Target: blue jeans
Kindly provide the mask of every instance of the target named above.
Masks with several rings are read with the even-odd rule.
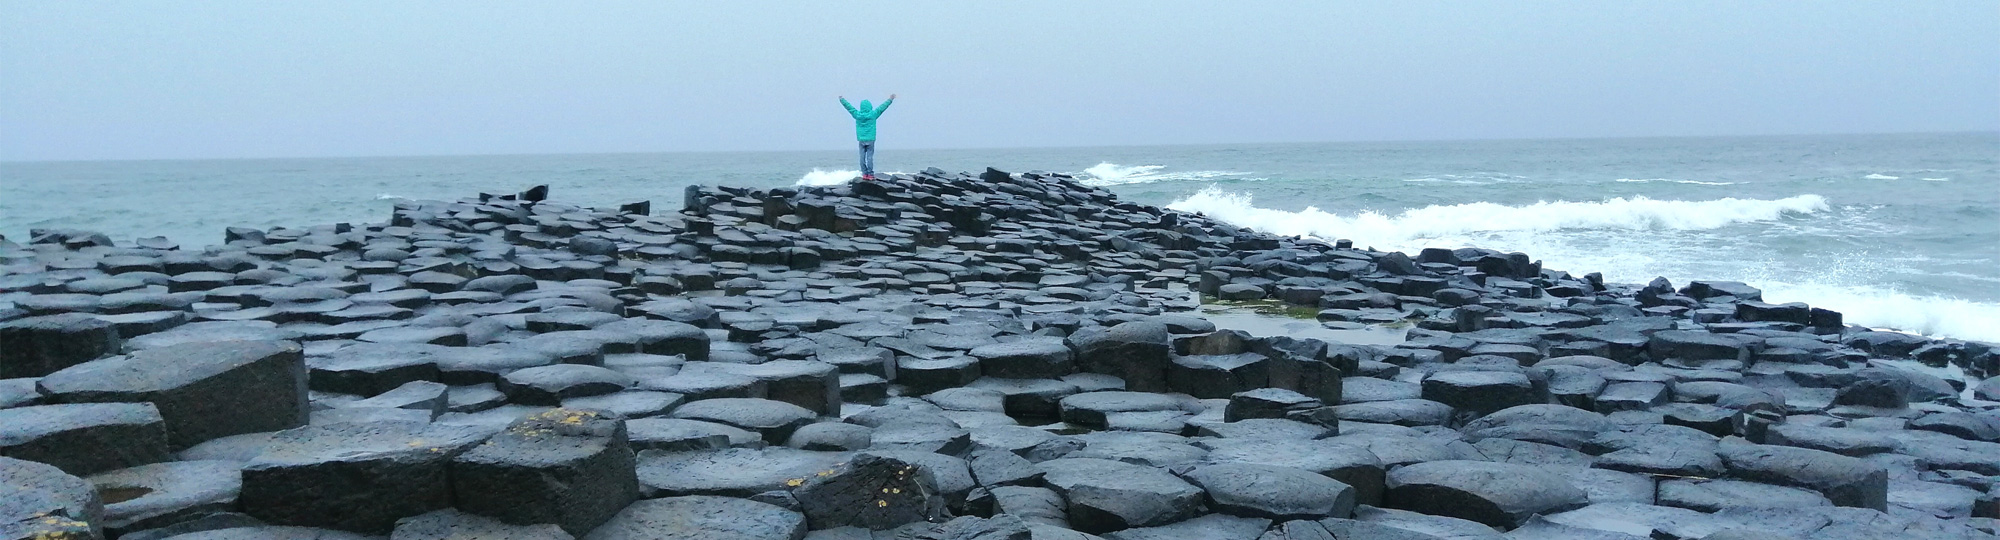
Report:
[[[874,170],[874,157],[875,141],[859,141],[860,157],[860,165],[862,173],[864,177],[872,177]]]

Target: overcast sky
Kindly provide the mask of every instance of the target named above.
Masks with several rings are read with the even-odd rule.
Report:
[[[38,160],[841,149],[852,146],[851,124],[834,99],[902,96],[881,122],[884,149],[1327,141],[2000,130],[2000,1],[1570,2],[988,2],[602,2],[68,2],[0,0],[0,160]]]

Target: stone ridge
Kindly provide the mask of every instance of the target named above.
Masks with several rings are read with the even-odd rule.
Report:
[[[1944,378],[1924,366],[1955,366],[1973,378],[2000,375],[1994,345],[1847,327],[1837,311],[1767,302],[1753,285],[1731,282],[1620,284],[1546,268],[1526,254],[1467,248],[1382,253],[1339,241],[1273,236],[1190,213],[1131,203],[1062,174],[927,171],[834,185],[766,190],[690,185],[679,208],[656,216],[647,201],[599,210],[551,202],[547,187],[456,201],[399,201],[386,222],[225,231],[222,245],[190,251],[158,237],[123,246],[88,231],[34,230],[25,245],[0,239],[0,412],[0,498],[0,529],[10,537],[779,538],[1476,538],[1991,537],[2000,509],[2000,379]],[[1285,305],[1337,330],[1371,328],[1403,336],[1396,344],[1344,343],[1219,328],[1197,312],[1203,298]]]

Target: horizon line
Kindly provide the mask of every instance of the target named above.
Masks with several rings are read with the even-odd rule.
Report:
[[[1466,143],[1520,141],[1588,141],[1674,139],[1744,139],[1790,137],[1830,137],[2000,134],[2000,129],[1990,130],[1880,132],[1735,134],[1731,135],[1659,135],[1591,137],[1505,137],[1483,138],[1395,139],[1360,139],[1207,143],[1136,144],[1092,144],[1045,146],[939,147],[900,148],[909,151],[1027,150],[1058,149],[1170,147],[1208,147],[1248,145],[1370,144],[1375,143]],[[24,160],[0,159],[0,165],[124,162],[257,161],[428,158],[572,156],[645,155],[660,154],[735,154],[841,152],[839,149],[788,149],[784,150],[678,150],[525,153],[395,154],[239,157],[137,158]]]

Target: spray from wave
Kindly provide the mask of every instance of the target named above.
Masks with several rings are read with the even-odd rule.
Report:
[[[1550,231],[1566,229],[1712,229],[1739,222],[1773,220],[1787,213],[1808,214],[1829,209],[1824,197],[1810,194],[1774,200],[1728,198],[1706,201],[1664,201],[1643,197],[1613,198],[1598,202],[1545,201],[1529,205],[1512,206],[1483,202],[1409,209],[1393,215],[1370,211],[1350,216],[1333,214],[1311,207],[1295,212],[1254,207],[1248,194],[1230,193],[1212,186],[1168,205],[1170,209],[1199,212],[1228,222],[1275,234],[1351,239],[1402,244],[1415,240],[1430,240],[1471,232],[1508,231]]]
[[[862,175],[859,170],[824,170],[820,168],[815,168],[805,174],[793,185],[800,186],[830,186],[844,184]]]
[[[1164,171],[1165,165],[1147,165],[1125,166],[1107,162],[1102,162],[1085,170],[1079,182],[1085,185],[1101,187],[1106,186],[1173,181],[1204,180],[1220,178],[1246,176],[1251,173],[1228,171]]]
[[[1558,201],[1519,205],[1480,203],[1426,206],[1390,214],[1375,212],[1341,215],[1309,207],[1297,212],[1255,207],[1248,196],[1211,187],[1167,205],[1172,209],[1200,213],[1234,224],[1274,234],[1353,239],[1358,245],[1414,253],[1426,247],[1476,247],[1525,252],[1545,261],[1548,268],[1582,272],[1599,271],[1612,282],[1639,283],[1661,275],[1680,285],[1692,279],[1737,280],[1763,288],[1768,302],[1798,301],[1842,312],[1849,323],[1952,338],[2000,341],[2000,304],[1940,296],[1911,294],[1878,284],[1880,259],[1861,255],[1842,256],[1838,262],[1777,270],[1772,264],[1752,260],[1710,265],[1716,235],[1704,232],[1743,223],[1772,222],[1831,210],[1824,197],[1808,194],[1773,200],[1727,198],[1701,201],[1667,201],[1638,197],[1588,202]]]
[[[1991,341],[2000,341],[2000,304],[1940,296],[1914,295],[1878,287],[1830,284],[1821,282],[1791,283],[1766,281],[1755,284],[1765,290],[1765,297],[1772,301],[1804,301],[1812,305],[1842,312],[1846,322],[1876,328],[1883,328],[1934,336]]]
[[[1642,183],[1665,182],[1694,185],[1718,186],[1735,185],[1737,182],[1712,182],[1693,180],[1659,178],[1639,179],[1619,178],[1614,181],[1624,183]]]

